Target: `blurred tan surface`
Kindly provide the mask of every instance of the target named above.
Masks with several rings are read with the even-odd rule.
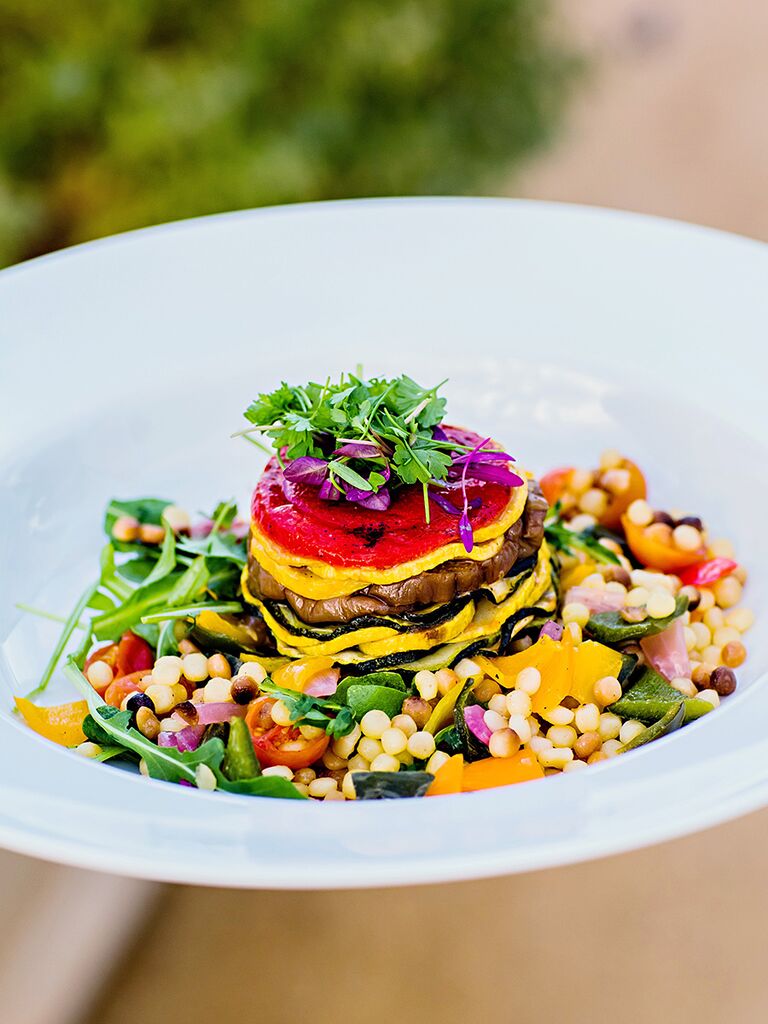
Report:
[[[169,888],[133,951],[122,962],[88,1024],[148,1024],[183,1019],[184,1024],[259,1020],[267,1024],[322,1023],[348,1019],[403,1024],[542,1020],[571,1024],[593,1021],[756,1024],[768,1018],[768,974],[763,963],[767,916],[768,811],[707,833],[622,857],[533,875],[451,886],[354,893],[257,893]],[[562,9],[594,60],[561,140],[517,179],[510,193],[625,208],[686,219],[768,239],[768,119],[764,113],[768,74],[768,2],[749,0],[705,4],[697,0],[561,0]],[[16,870],[38,886],[55,869],[8,857],[0,866],[0,882]],[[3,910],[22,921],[28,911],[20,885],[2,893]],[[80,931],[100,907],[84,900]],[[41,950],[41,963],[54,957],[58,941]],[[5,950],[14,947],[13,932],[5,933]],[[102,911],[108,915],[110,901],[102,891]]]
[[[768,240],[768,119],[765,114],[768,84],[768,4],[763,0],[732,0],[706,3],[701,0],[559,0],[559,8],[593,62],[557,144],[516,180],[511,190],[516,195],[617,207],[697,222]]]
[[[768,902],[765,872],[767,812],[725,827],[649,850],[570,868],[497,880],[413,889],[328,893],[239,892],[174,887],[92,1018],[92,1024],[145,1024],[182,1019],[187,1024],[260,1021],[264,1024],[334,1024],[349,1020],[375,1024],[462,1024],[503,1021],[549,1021],[564,1024],[667,1022],[677,1024],[758,1024],[768,1016],[764,939]]]

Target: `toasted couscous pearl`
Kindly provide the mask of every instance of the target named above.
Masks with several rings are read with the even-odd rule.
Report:
[[[672,528],[667,524],[657,520],[645,528],[645,536],[650,539],[665,545],[672,544]]]
[[[592,515],[598,518],[604,514],[608,505],[608,496],[602,489],[591,487],[580,496],[579,503],[579,507],[582,512]]]
[[[621,582],[614,580],[608,580],[605,585],[605,591],[613,593],[618,593],[624,595],[627,593],[626,586]]]
[[[308,785],[308,792],[311,797],[319,798],[323,798],[329,793],[338,789],[338,784],[336,780],[332,778],[322,777],[324,778],[317,778]]]
[[[492,709],[489,709],[484,712],[483,719],[486,726],[493,732],[507,728],[508,717]],[[504,703],[504,709],[506,712],[506,706]]]
[[[611,469],[604,473],[601,479],[601,484],[606,490],[612,494],[617,495],[625,494],[629,488],[631,480],[629,471],[624,469]]]
[[[337,789],[327,793],[323,799],[326,802],[340,801],[344,801],[345,797],[343,793]]]
[[[601,454],[599,464],[601,470],[606,471],[614,469],[621,466],[624,460],[620,452],[615,449],[605,449]]]
[[[232,700],[232,685],[230,680],[219,677],[215,677],[210,679],[204,688],[204,701],[208,703],[213,702],[227,702]],[[275,709],[279,703],[288,713],[286,705],[279,700],[273,707],[273,719]],[[276,720],[276,724],[289,724],[291,723],[277,722]]]
[[[324,728],[303,724],[299,726],[299,731],[302,737],[311,741],[316,739],[323,735],[325,731]]]
[[[674,613],[676,605],[674,596],[667,591],[657,590],[651,593],[646,604],[646,611],[651,618],[659,619],[668,617]]]
[[[626,602],[627,606],[634,607],[645,606],[650,596],[650,592],[645,586],[637,586],[628,591]]]
[[[112,681],[114,674],[111,668],[106,662],[97,660],[90,665],[85,673],[90,684],[98,689],[105,689]]]
[[[406,714],[401,713],[393,718],[391,723],[392,727],[400,730],[405,733],[406,737],[413,735],[417,730],[417,725],[411,716]]]
[[[618,737],[622,725],[622,721],[617,715],[610,713],[601,713],[598,729],[599,734],[603,742]]]
[[[592,765],[608,759],[608,754],[603,753],[602,749],[596,751],[588,757],[587,764]]]
[[[386,753],[382,753],[375,758],[371,763],[371,771],[384,772],[397,772],[400,768],[400,763],[396,757]]]
[[[627,515],[630,521],[635,525],[642,527],[647,526],[653,522],[654,517],[654,513],[647,501],[641,499],[637,499],[631,503],[627,511]]]
[[[723,538],[718,538],[709,542],[709,547],[712,557],[721,557],[733,560],[735,557],[735,548],[730,540]]]
[[[217,783],[215,775],[209,766],[205,763],[197,765],[195,772],[195,781],[198,789],[211,791],[216,789]]]
[[[710,645],[703,649],[701,653],[702,662],[712,668],[714,668],[721,664],[721,649],[715,645]]]
[[[436,697],[438,690],[435,674],[426,670],[423,670],[416,673],[413,682],[418,692],[423,699],[429,701]]]
[[[585,731],[581,736],[579,736],[573,746],[574,752],[576,756],[587,760],[591,755],[601,747],[602,741],[598,731],[596,730]]]
[[[704,622],[693,622],[690,627],[695,635],[696,641],[695,647],[702,649],[711,644],[712,636],[710,629]]]
[[[531,740],[532,734],[532,729],[528,720],[520,714],[512,714],[508,721],[507,726],[516,733],[523,744],[527,743]]]
[[[535,694],[541,686],[541,675],[538,669],[532,666],[530,666],[521,670],[518,674],[515,681],[515,688],[530,695]]]
[[[358,753],[349,759],[347,767],[349,772],[362,771],[369,771],[369,761]]]
[[[480,703],[489,703],[493,697],[501,694],[501,687],[496,681],[489,677],[485,677],[474,686],[473,690],[476,700]]]
[[[700,598],[696,611],[703,616],[707,611],[715,606],[715,599],[711,589],[702,586],[699,590]]]
[[[174,694],[171,686],[160,684],[151,684],[146,688],[145,693],[153,702],[157,714],[164,714],[171,710],[178,702],[174,698]]]
[[[412,756],[407,750],[396,755],[398,759],[402,765],[411,766],[414,762],[413,754]]]
[[[230,679],[232,674],[231,667],[226,657],[221,654],[215,654],[208,658],[208,672],[210,677],[216,677]]]
[[[704,688],[708,687],[712,668],[699,662],[692,662],[691,678],[697,687]]]
[[[635,720],[627,720],[622,725],[619,734],[619,739],[622,744],[626,744],[637,738],[639,735],[645,731],[646,727],[642,722]]]
[[[294,782],[294,787],[297,792],[303,796],[308,796],[308,788],[306,784],[298,783]]]
[[[381,737],[381,743],[385,754],[394,756],[399,754],[406,750],[409,737],[400,729],[391,727],[385,730]]]
[[[720,703],[720,697],[716,690],[712,689],[705,689],[698,692],[698,698],[706,701],[714,707],[718,707]]]
[[[200,653],[199,647],[192,641],[188,638],[183,638],[178,641],[178,648],[181,656],[193,653]]]
[[[342,781],[342,792],[347,800],[357,799],[354,787],[353,772],[348,772]]]
[[[725,616],[723,610],[716,606],[707,610],[704,614],[703,621],[713,633],[724,625],[725,621]]]
[[[454,670],[457,679],[462,680],[470,678],[478,678],[483,675],[482,670],[478,664],[470,659],[464,659],[460,660]]]
[[[361,730],[364,736],[373,739],[379,740],[385,731],[390,728],[390,717],[384,712],[377,709],[373,709],[365,713],[360,723]]]
[[[582,586],[592,589],[603,590],[606,588],[606,580],[598,571],[587,576],[581,583]]]
[[[278,777],[283,778],[289,781],[293,780],[294,776],[293,772],[288,766],[282,765],[277,765],[264,768],[262,771],[262,775],[269,777]],[[303,782],[303,780],[298,781]]]
[[[102,752],[102,748],[97,744],[86,740],[75,748],[75,752],[80,756],[87,758],[95,758]]]
[[[488,746],[491,757],[501,758],[512,757],[520,750],[520,740],[516,733],[506,728],[501,730],[494,732],[490,738]]]
[[[611,676],[607,676],[598,680],[594,685],[594,697],[597,704],[603,707],[607,706],[615,702],[621,697],[622,691],[621,685],[616,677]]]
[[[736,629],[741,633],[746,632],[754,623],[755,617],[753,612],[747,608],[735,608],[727,613],[726,618],[726,624]]]
[[[162,515],[165,520],[172,530],[176,533],[189,528],[191,525],[191,520],[187,511],[176,505],[168,505],[163,511]]]
[[[185,722],[179,720],[174,718],[165,718],[160,722],[159,731],[166,733],[176,733],[181,731],[187,727]]]
[[[723,578],[715,582],[712,587],[712,591],[717,603],[721,608],[728,609],[734,606],[741,600],[743,591],[742,584],[732,575]]]
[[[617,739],[611,739],[604,742],[601,751],[608,758],[615,756],[620,750],[622,746],[621,742]]]
[[[434,775],[450,758],[450,755],[444,751],[436,750],[430,758],[426,766],[426,770]]]
[[[277,700],[270,708],[272,719],[277,726],[287,727],[293,725],[293,722],[290,709],[282,700]],[[206,693],[206,700],[210,700],[207,695],[213,681],[207,685],[205,689]],[[217,683],[216,686],[221,685]]]
[[[570,602],[564,606],[561,617],[564,624],[575,623],[581,627],[585,626],[589,620],[590,616],[589,608],[581,602]]]
[[[550,725],[557,726],[569,726],[573,723],[575,715],[572,709],[559,705],[542,714],[542,716]]]
[[[593,480],[593,475],[590,471],[583,469],[578,468],[573,469],[568,479],[568,487],[577,495],[582,493],[591,487]]]
[[[432,709],[429,703],[424,699],[412,696],[407,698],[403,703],[401,713],[411,717],[419,729],[426,724],[430,717]]]
[[[527,744],[527,748],[538,755],[541,751],[553,749],[553,745],[550,740],[543,736],[535,736],[530,739]]]
[[[191,682],[200,682],[208,679],[208,659],[201,653],[190,653],[183,657],[181,663],[181,670],[185,678]]]
[[[430,733],[421,731],[408,738],[407,747],[408,752],[415,758],[421,760],[428,760],[435,751],[435,743],[434,738]]]
[[[347,768],[347,759],[339,757],[330,747],[323,754],[321,759],[324,766],[330,771],[336,771]]]
[[[267,673],[263,665],[256,661],[243,661],[237,674],[246,676],[258,685],[266,679]]]
[[[684,626],[683,635],[687,651],[690,652],[697,646],[697,638],[695,632],[691,626]]]
[[[156,715],[149,707],[143,706],[138,709],[136,715],[136,726],[139,732],[148,739],[153,740],[157,737],[160,731],[160,723]]]
[[[453,670],[445,668],[435,673],[435,678],[439,695],[445,695],[454,687],[459,680],[457,675]]]
[[[564,774],[582,770],[586,768],[587,764],[582,760],[575,759],[565,763],[563,766],[562,770]]]
[[[710,685],[721,697],[730,695],[735,691],[737,683],[735,675],[731,669],[727,667],[718,667],[712,673],[710,679]]]
[[[158,684],[171,685],[178,683],[182,672],[182,659],[174,655],[169,655],[160,658],[155,662],[152,671],[153,681]]]
[[[576,515],[566,524],[567,528],[575,532],[581,532],[595,526],[597,521],[594,515],[584,512]]]
[[[112,528],[112,535],[114,539],[121,542],[130,543],[136,540],[139,535],[140,525],[139,521],[134,516],[119,516],[115,521]]]
[[[740,641],[732,641],[725,644],[722,649],[721,656],[723,665],[730,668],[736,668],[743,664],[746,659],[747,654],[746,649]]]
[[[499,714],[503,715],[508,714],[507,709],[507,696],[501,693],[493,695],[488,702],[489,709]],[[474,695],[477,696],[476,690]]]
[[[672,533],[673,541],[676,547],[680,550],[686,552],[695,552],[701,547],[702,541],[702,537],[700,532],[695,526],[684,524],[676,526]]]
[[[557,768],[561,769],[574,758],[573,750],[569,747],[565,746],[543,750],[538,754],[538,758],[541,765],[546,768]]]
[[[332,745],[333,752],[342,758],[349,758],[353,753],[358,742],[362,735],[359,724],[355,724],[352,731],[346,735],[335,739]]]
[[[306,786],[318,776],[314,769],[308,767],[297,770],[293,776],[293,780],[296,782]]]
[[[716,629],[713,635],[713,644],[722,647],[732,642],[740,642],[741,638],[739,631],[732,627],[725,625]]]
[[[583,733],[592,732],[598,729],[600,717],[600,711],[597,705],[593,703],[587,703],[576,709],[574,716],[574,722],[577,729]]]
[[[577,731],[570,726],[551,726],[547,732],[547,737],[552,743],[554,747],[567,747],[572,748],[577,740]]]
[[[670,685],[684,695],[688,697],[695,696],[697,691],[695,686],[691,679],[687,677],[677,677],[670,680]]]
[[[528,693],[520,689],[516,689],[507,693],[504,699],[507,715],[517,714],[526,718],[530,716],[532,708],[531,699]]]
[[[383,753],[383,748],[379,740],[365,736],[359,741],[357,749],[359,754],[369,763],[375,759],[379,754]]]
[[[155,545],[163,543],[165,533],[165,529],[163,526],[154,524],[142,524],[139,528],[138,535],[138,539],[145,544]]]

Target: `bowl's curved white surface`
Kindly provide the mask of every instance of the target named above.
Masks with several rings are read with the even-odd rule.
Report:
[[[413,200],[322,204],[231,215],[176,224],[93,243],[0,273],[0,843],[12,849],[83,866],[155,878],[219,885],[310,888],[429,882],[535,869],[629,849],[711,825],[768,803],[768,695],[759,675],[767,663],[764,525],[767,423],[764,398],[768,255],[765,246],[708,230],[609,211],[499,200]],[[162,493],[198,510],[234,493],[245,502],[260,465],[250,446],[227,439],[249,397],[277,381],[336,372],[362,361],[367,371],[409,372],[429,380],[450,375],[451,416],[494,434],[535,470],[593,456],[608,443],[626,449],[647,467],[658,504],[683,504],[704,514],[715,531],[733,536],[753,575],[747,601],[764,615],[749,638],[750,657],[739,692],[718,711],[666,740],[589,771],[491,792],[433,800],[317,805],[192,792],[82,760],[30,733],[9,714],[10,692],[30,688],[57,629],[14,610],[15,600],[66,611],[96,562],[102,506],[114,494]],[[58,682],[50,699],[64,698]]]

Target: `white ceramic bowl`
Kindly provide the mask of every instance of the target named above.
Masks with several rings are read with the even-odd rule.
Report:
[[[761,674],[767,664],[765,401],[768,254],[762,245],[707,230],[607,211],[499,200],[405,200],[299,206],[190,221],[93,243],[0,273],[0,642],[0,843],[12,849],[88,867],[176,881],[259,887],[312,888],[429,882],[527,870],[626,850],[722,821],[768,802],[768,708]],[[714,532],[731,536],[752,573],[747,601],[761,617],[749,637],[750,656],[736,695],[717,711],[665,740],[591,770],[500,790],[440,799],[326,805],[253,799],[190,791],[85,761],[27,731],[9,712],[11,694],[33,686],[57,628],[16,611],[16,600],[66,613],[95,568],[102,508],[109,497],[160,494],[202,510],[233,494],[245,502],[261,466],[253,448],[228,438],[250,397],[284,377],[294,381],[351,368],[361,361],[368,372],[409,372],[425,381],[448,377],[451,418],[491,434],[536,471],[576,460],[590,462],[609,444],[631,453],[646,468],[657,504],[682,505],[703,515]],[[50,690],[51,702],[66,698],[60,679]]]

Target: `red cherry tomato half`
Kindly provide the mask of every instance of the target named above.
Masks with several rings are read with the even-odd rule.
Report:
[[[722,557],[715,557],[700,564],[692,566],[680,572],[679,575],[683,585],[698,586],[710,586],[718,580],[730,574],[738,567],[738,563],[730,559]]]
[[[139,691],[143,692],[144,688],[142,681],[147,674],[146,670],[143,669],[131,674],[118,678],[108,685],[104,694],[104,699],[106,703],[114,707],[119,708],[124,698],[133,692]]]
[[[566,489],[569,476],[573,471],[573,467],[565,467],[552,470],[542,476],[539,481],[542,492],[549,505],[553,507],[562,496]]]
[[[268,712],[275,702],[274,698],[264,697],[252,702],[246,715],[246,723],[250,729],[256,755],[262,767],[284,765],[295,771],[309,766],[319,760],[325,752],[330,742],[329,736],[325,733],[310,741],[304,738],[297,727],[286,727],[274,725]]]
[[[116,676],[128,675],[140,671],[148,671],[154,666],[154,653],[149,644],[131,631],[127,631],[122,636],[117,646],[116,665]]]
[[[104,661],[114,672],[116,667],[117,661],[118,643],[109,643],[109,644],[93,650],[87,658],[84,664],[84,673],[93,664],[97,661]]]

